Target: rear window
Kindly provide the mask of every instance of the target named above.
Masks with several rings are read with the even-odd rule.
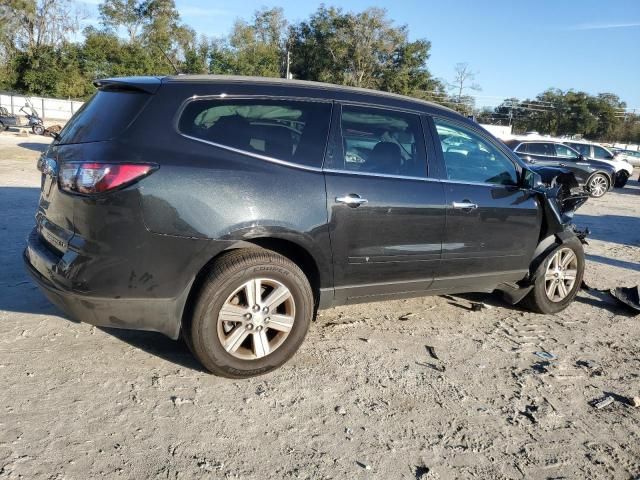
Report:
[[[553,145],[548,143],[528,143],[527,146],[526,152],[532,154],[536,155],[551,156],[555,156],[555,151]]]
[[[58,139],[58,143],[80,143],[102,141],[111,139],[123,132],[128,125],[135,119],[150,96],[144,92],[120,90],[100,90],[87,102],[82,106],[60,132]]]
[[[178,122],[178,129],[183,134],[251,154],[263,156],[307,166],[321,167],[329,128],[331,112],[331,103],[322,102],[256,99],[204,100],[191,101],[183,111]]]

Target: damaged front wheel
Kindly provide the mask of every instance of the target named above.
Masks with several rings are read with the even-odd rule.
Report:
[[[583,277],[585,264],[583,246],[577,237],[572,239],[558,246],[549,252],[534,274],[534,288],[523,301],[523,306],[540,313],[550,314],[559,312],[567,307],[575,299]]]

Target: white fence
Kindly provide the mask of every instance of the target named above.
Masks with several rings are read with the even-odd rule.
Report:
[[[4,107],[11,113],[18,115],[22,115],[21,108],[29,102],[36,110],[45,123],[50,123],[55,120],[66,121],[82,106],[84,102],[71,100],[66,100],[38,97],[30,97],[8,93],[0,93],[0,106]]]
[[[483,128],[490,132],[494,136],[501,139],[509,139],[512,135],[512,126],[505,126],[486,124],[480,124]]]

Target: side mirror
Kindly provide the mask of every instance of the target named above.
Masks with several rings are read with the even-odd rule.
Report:
[[[522,176],[522,187],[529,189],[534,189],[543,184],[541,175],[533,171],[528,169],[524,169]]]
[[[579,154],[577,158],[579,162],[580,161],[583,162],[587,160],[585,156],[583,154]]]
[[[606,157],[606,159],[613,160],[615,157],[615,155],[611,154],[607,154]]]

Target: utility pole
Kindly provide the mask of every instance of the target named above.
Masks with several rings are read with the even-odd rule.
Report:
[[[286,69],[286,79],[290,79],[290,51],[288,46],[287,47]]]

